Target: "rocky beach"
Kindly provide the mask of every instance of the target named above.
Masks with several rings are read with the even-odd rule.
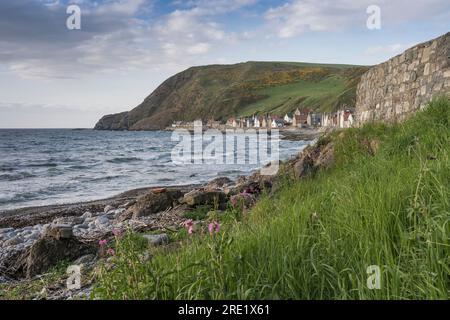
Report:
[[[183,227],[183,223],[187,220],[186,214],[200,207],[221,210],[225,210],[230,203],[242,202],[247,209],[254,205],[260,195],[264,192],[270,193],[276,184],[277,177],[260,175],[258,170],[249,175],[232,179],[225,177],[215,178],[207,183],[169,187],[153,187],[134,189],[103,200],[89,201],[71,204],[53,205],[22,208],[3,211],[0,215],[0,284],[13,286],[21,283],[38,279],[49,270],[63,261],[75,265],[87,265],[91,271],[101,259],[98,244],[100,240],[113,238],[115,233],[136,232],[144,235],[150,246],[169,245],[170,235]],[[91,288],[91,283],[87,282],[80,290],[68,290],[63,283],[46,293],[34,298],[57,299],[65,299],[86,296]],[[296,140],[313,140],[321,134],[317,131],[309,130],[282,133],[283,139]]]

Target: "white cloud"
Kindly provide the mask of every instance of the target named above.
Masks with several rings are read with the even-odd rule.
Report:
[[[413,4],[409,1],[405,0],[380,0],[375,2],[372,0],[325,0],[321,1],[311,0],[292,0],[280,6],[270,9],[266,12],[265,17],[269,24],[278,36],[282,38],[289,38],[294,37],[309,31],[332,31],[344,29],[351,27],[365,28],[368,15],[366,12],[367,7],[374,4],[378,5],[381,9],[382,29],[384,25],[424,19],[437,18],[445,19],[449,15],[448,0],[416,0]]]
[[[401,53],[407,49],[413,46],[415,44],[405,44],[395,43],[397,44],[393,44],[381,46],[376,46],[367,48],[365,52],[366,55],[384,55],[391,56],[396,55]]]
[[[99,75],[132,70],[155,70],[165,66],[172,70],[177,70],[199,62],[198,58],[204,56],[225,43],[235,43],[241,39],[239,35],[226,32],[223,27],[215,21],[218,15],[225,14],[255,3],[258,0],[200,0],[188,1],[178,5],[178,9],[152,20],[138,18],[141,14],[149,12],[154,4],[154,0],[110,0],[103,2],[97,2],[82,0],[71,0],[82,8],[82,30],[73,32],[65,29],[65,24],[58,22],[66,18],[65,5],[55,0],[48,0],[44,3],[35,0],[32,7],[28,6],[29,0],[18,0],[18,5],[14,7],[0,2],[0,28],[4,23],[9,32],[4,34],[0,31],[0,62],[8,66],[10,71],[25,78],[61,79],[66,78],[77,78],[95,73]],[[31,16],[36,18],[25,25],[22,24],[23,17]]]

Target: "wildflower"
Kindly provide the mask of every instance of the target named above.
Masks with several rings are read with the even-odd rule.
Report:
[[[120,237],[122,234],[121,230],[119,229],[113,229],[112,232],[115,237]]]
[[[186,220],[183,224],[183,225],[187,230],[189,235],[192,235],[194,232],[194,223],[192,219],[188,219],[190,220]]]
[[[102,247],[106,245],[107,245],[107,240],[100,240],[99,243],[100,246]]]
[[[215,233],[219,233],[220,229],[220,224],[216,222],[213,222],[209,224],[208,227],[209,232],[211,235]]]
[[[186,228],[188,228],[192,226],[194,225],[192,224],[194,224],[192,219],[188,219],[190,220],[186,220],[183,224]]]
[[[107,250],[107,254],[112,255],[110,256],[115,256],[115,250],[111,248],[110,248]]]

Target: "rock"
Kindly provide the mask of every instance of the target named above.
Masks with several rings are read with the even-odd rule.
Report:
[[[324,169],[330,168],[334,163],[334,144],[331,142],[327,142],[323,143],[318,143],[314,146],[308,147],[301,152],[299,159],[294,162],[292,166],[295,178],[300,179],[315,173],[319,169],[323,168]]]
[[[85,212],[81,217],[84,221],[85,220],[89,218],[92,218],[93,216],[93,214],[92,213],[88,211],[89,212]]]
[[[58,224],[54,225],[53,224],[49,226],[48,226],[45,232],[45,236],[48,237],[53,238],[57,240],[64,239],[71,239],[73,236],[73,229],[71,225]]]
[[[93,254],[87,254],[89,255],[85,255],[79,258],[72,263],[75,265],[90,265],[96,258],[97,257]]]
[[[8,233],[12,231],[14,231],[14,229],[12,228],[2,228],[4,229],[0,229],[0,234],[3,234]]]
[[[233,181],[226,177],[219,177],[209,182],[204,188],[205,191],[212,191],[216,190],[221,189],[225,186],[232,183],[232,182]]]
[[[80,242],[73,238],[56,238],[47,235],[40,239],[32,246],[26,252],[18,261],[22,274],[28,278],[44,273],[61,261],[71,261],[85,255],[95,253],[97,249],[94,245],[90,245]]]
[[[97,218],[94,223],[96,227],[102,228],[109,225],[111,223],[109,219],[108,218],[104,216],[101,216]]]
[[[223,187],[223,191],[227,197],[228,196],[234,195],[238,193],[237,186],[235,185],[227,185],[229,186],[225,186]]]
[[[30,234],[29,238],[32,240],[38,240],[40,238],[41,234],[38,230],[37,232],[32,232],[34,233]]]
[[[167,192],[167,188],[154,188],[156,189],[152,189],[151,192],[155,194],[158,194]]]
[[[169,243],[169,238],[167,234],[160,234],[156,235],[143,235],[143,237],[147,240],[150,245],[156,246],[165,245]]]
[[[313,171],[314,167],[314,163],[312,159],[308,156],[304,156],[299,159],[293,166],[294,174],[296,178],[301,178],[305,177],[311,173]]]
[[[147,216],[161,212],[165,211],[173,207],[175,202],[180,196],[180,192],[174,191],[169,192],[161,193],[156,193],[150,192],[138,198],[136,204],[128,209],[123,215],[126,217],[132,216],[135,219],[141,217]]]
[[[136,202],[134,199],[133,201],[127,202],[126,203],[119,206],[119,208],[122,208],[127,209],[135,204]]]
[[[72,216],[68,217],[63,217],[53,220],[52,224],[57,225],[68,225],[73,226],[79,224],[81,224],[84,220],[85,219],[81,217]]]
[[[105,216],[109,219],[115,219],[125,212],[127,210],[123,208],[121,208],[119,209],[113,210],[108,212]]]
[[[194,190],[184,195],[183,202],[192,207],[195,207],[201,205],[209,205],[213,206],[217,204],[217,205],[221,206],[225,203],[227,199],[225,193],[221,191],[208,191]]]
[[[231,197],[230,202],[231,204],[234,208],[249,209],[255,205],[256,203],[256,198],[253,194],[245,193],[240,193],[242,194],[235,195]]]
[[[89,227],[89,225],[87,224],[82,224],[74,226],[74,228],[79,229],[88,229]]]
[[[21,236],[17,236],[15,237],[10,239],[4,242],[5,246],[15,246],[24,242],[24,238],[20,237]]]
[[[104,213],[108,213],[110,211],[114,210],[115,208],[110,205],[107,205],[104,209]]]

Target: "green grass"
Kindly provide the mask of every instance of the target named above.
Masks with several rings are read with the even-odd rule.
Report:
[[[300,106],[306,106],[316,110],[321,109],[325,111],[333,109],[336,99],[346,88],[346,80],[339,76],[330,76],[320,82],[300,81],[290,84],[267,88],[256,91],[256,94],[269,96],[267,98],[249,105],[242,109],[240,115],[243,116],[249,116],[257,113],[262,114],[270,112],[281,115],[291,112]]]
[[[335,167],[317,172],[315,176],[297,182],[287,177],[283,187],[272,197],[265,196],[250,213],[239,219],[228,212],[226,222],[218,235],[210,236],[203,228],[185,241],[182,249],[162,254],[155,254],[151,261],[139,266],[136,274],[124,272],[126,264],[114,273],[107,274],[98,281],[97,297],[108,299],[377,299],[449,299],[450,293],[450,101],[441,98],[403,124],[391,126],[378,124],[337,132],[327,139],[335,144]],[[367,267],[377,264],[381,269],[381,288],[373,291],[367,287]],[[365,141],[379,141],[379,149],[375,154],[368,152]],[[139,280],[135,282],[125,281],[134,278]],[[127,254],[134,256],[130,249]]]

